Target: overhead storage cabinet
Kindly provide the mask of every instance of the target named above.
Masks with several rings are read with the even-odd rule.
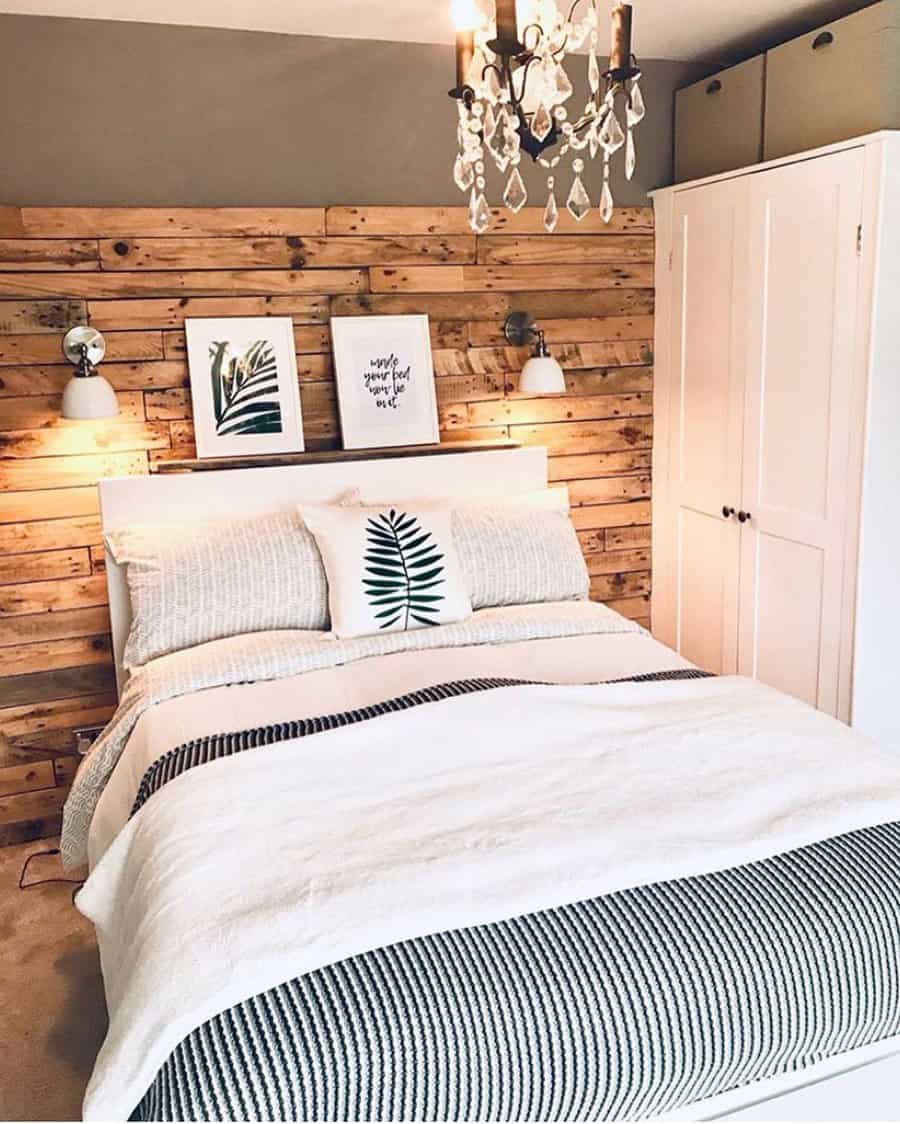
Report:
[[[885,0],[772,49],[766,55],[764,159],[774,159],[886,129],[900,128],[900,0]],[[742,128],[742,119],[734,116],[731,127]]]
[[[757,162],[762,158],[765,57],[758,56],[676,92],[675,99],[675,180],[681,182],[743,167]]]

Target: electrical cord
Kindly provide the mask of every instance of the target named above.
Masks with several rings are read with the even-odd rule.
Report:
[[[25,879],[28,868],[32,860],[39,857],[52,856],[61,854],[59,847],[32,853],[26,858],[19,876],[18,885],[18,890],[25,890],[39,886],[54,883],[68,884],[77,887],[83,886],[85,880],[58,876],[35,880],[26,883]],[[72,899],[73,905],[77,889],[72,891]]]

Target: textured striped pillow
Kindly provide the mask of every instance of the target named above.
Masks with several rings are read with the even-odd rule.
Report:
[[[209,641],[245,633],[283,629],[325,630],[328,626],[327,583],[315,539],[294,511],[199,525],[136,525],[106,534],[106,544],[116,562],[125,565],[133,618],[124,654],[124,667],[135,668],[159,656]]]
[[[548,489],[546,502],[500,503],[493,505],[469,505],[455,508],[453,515],[454,540],[474,610],[496,606],[587,599],[589,592],[589,577],[580,544],[568,513],[565,490],[560,490],[554,498]]]

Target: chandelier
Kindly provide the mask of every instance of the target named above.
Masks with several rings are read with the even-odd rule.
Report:
[[[520,166],[523,153],[548,171],[543,224],[552,233],[559,219],[556,166],[571,153],[572,178],[564,205],[576,220],[583,220],[593,205],[582,178],[586,157],[592,160],[602,153],[602,179],[598,203],[602,221],[609,222],[615,209],[610,182],[610,158],[624,146],[625,176],[630,181],[637,166],[633,130],[646,115],[639,83],[641,74],[631,50],[632,6],[623,2],[613,7],[611,49],[607,69],[602,71],[598,56],[600,20],[597,0],[575,0],[564,17],[554,0],[517,0],[501,0],[496,0],[496,13],[484,14],[476,0],[454,0],[456,34],[456,86],[449,94],[458,102],[458,151],[452,172],[458,189],[469,196],[468,221],[475,234],[487,231],[492,213],[485,195],[487,166],[493,163],[505,184],[502,199],[513,215],[525,205],[528,197]],[[567,105],[576,93],[564,63],[566,55],[586,45],[584,101],[580,114]]]

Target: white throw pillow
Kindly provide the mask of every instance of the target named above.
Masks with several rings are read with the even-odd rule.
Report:
[[[471,606],[454,544],[449,507],[398,504],[380,506],[301,506],[300,514],[316,540],[326,571],[332,631],[339,639],[382,632],[406,631],[456,622],[471,615]]]

